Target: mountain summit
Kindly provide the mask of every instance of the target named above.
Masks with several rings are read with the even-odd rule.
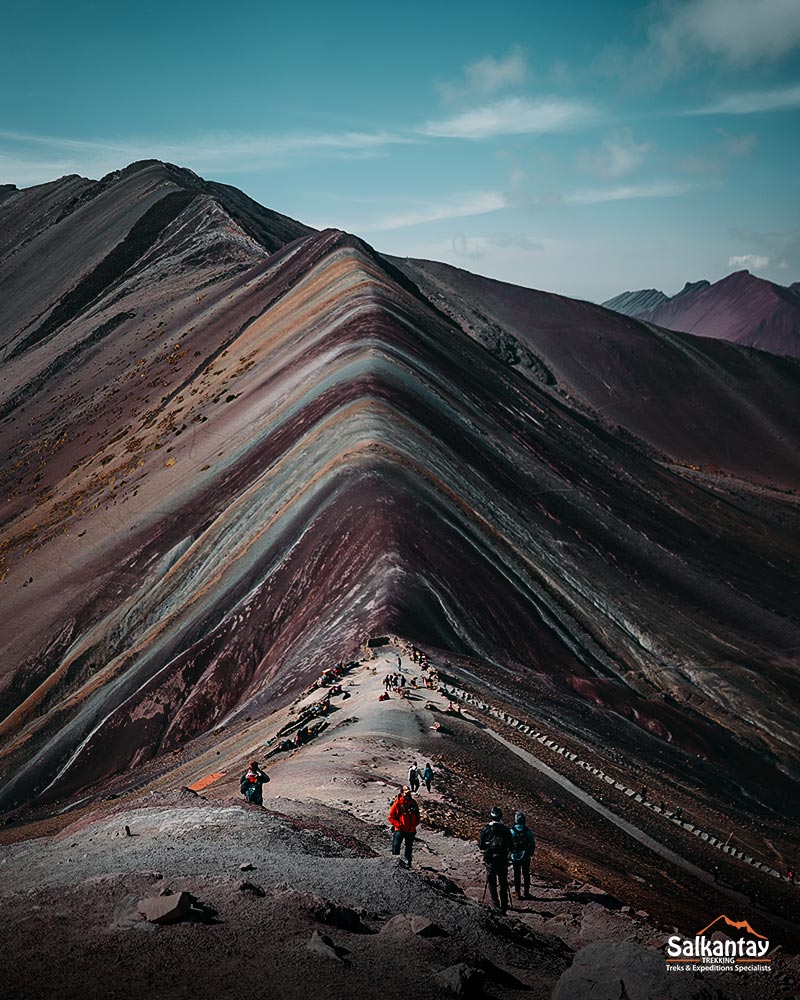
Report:
[[[800,357],[800,299],[795,286],[784,287],[754,276],[747,269],[730,274],[713,285],[706,281],[688,282],[682,290],[671,298],[656,290],[626,292],[603,303],[606,307],[629,316],[669,329],[727,341],[777,354]]]

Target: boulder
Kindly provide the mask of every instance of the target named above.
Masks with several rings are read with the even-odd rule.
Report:
[[[438,986],[458,997],[471,998],[482,996],[485,979],[485,973],[465,963],[458,963],[435,975],[434,980]]]
[[[188,892],[180,892],[141,899],[138,904],[138,911],[149,923],[165,924],[177,922],[187,915],[191,907],[192,897]]]
[[[622,996],[632,1000],[717,1000],[717,991],[688,973],[668,973],[663,955],[633,942],[614,943],[596,942],[585,947],[577,953],[571,966],[561,976],[552,995],[552,1000],[619,1000]]]

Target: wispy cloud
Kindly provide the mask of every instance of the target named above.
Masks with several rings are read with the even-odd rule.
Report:
[[[419,136],[386,131],[356,131],[246,135],[231,133],[215,133],[176,139],[166,139],[160,136],[88,140],[5,131],[0,131],[0,169],[5,177],[18,184],[35,183],[68,173],[81,173],[98,176],[138,159],[155,158],[165,160],[200,171],[223,171],[230,173],[284,165],[297,159],[314,157],[357,158],[379,155],[390,145],[418,142]]]
[[[700,107],[686,112],[690,116],[715,114],[740,115],[788,110],[800,108],[800,83],[762,91],[745,91],[727,95]]]
[[[604,140],[599,151],[582,153],[579,157],[579,166],[601,177],[616,178],[630,174],[640,167],[653,147],[651,143],[637,143],[630,128],[624,128],[614,132]]]
[[[652,0],[643,11],[644,41],[638,46],[615,44],[600,51],[595,62],[595,72],[619,77],[638,90],[657,88],[671,77],[698,69],[707,70],[710,63],[723,70],[746,70],[756,66],[774,66],[800,49],[800,0]]]
[[[440,120],[427,122],[420,131],[426,136],[477,140],[504,135],[545,133],[563,130],[585,122],[597,114],[585,101],[563,99],[554,97],[536,100],[515,97],[502,100]]]
[[[505,251],[511,251],[517,254],[543,253],[545,248],[543,243],[526,235],[514,234],[502,234],[487,236],[476,236],[468,237],[463,234],[457,234],[452,240],[451,244],[452,252],[455,256],[470,259],[480,259],[494,250]]]
[[[800,6],[797,0],[686,0],[676,3],[662,1],[655,9],[658,13],[648,32],[652,44],[673,66],[680,66],[699,53],[712,56],[732,66],[746,68],[760,62],[770,62],[784,57],[800,45]]]
[[[770,265],[771,257],[754,254],[744,254],[742,255],[736,255],[729,257],[728,262],[729,267],[745,268],[753,270],[762,270]]]
[[[490,55],[466,65],[461,79],[436,83],[436,87],[441,97],[447,102],[468,97],[488,97],[498,92],[524,83],[528,74],[528,69],[524,52],[519,46],[514,46],[504,58],[496,59]]]
[[[624,185],[608,188],[601,188],[578,190],[563,196],[563,202],[567,204],[584,205],[635,199],[676,197],[688,193],[693,187],[687,183],[675,182],[664,182],[638,185]]]
[[[370,233],[388,231],[443,220],[488,214],[507,207],[508,202],[506,196],[496,191],[472,191],[437,200],[406,200],[397,208],[345,227],[351,231],[362,233]]]

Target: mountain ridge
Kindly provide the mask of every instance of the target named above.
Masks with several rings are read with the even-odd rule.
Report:
[[[4,599],[14,610],[13,627],[0,628],[2,805],[55,802],[242,715],[284,704],[324,665],[329,650],[352,656],[369,636],[386,632],[518,673],[526,685],[549,684],[618,721],[633,742],[657,739],[712,758],[716,769],[774,805],[797,766],[794,720],[782,692],[793,690],[792,654],[800,629],[790,594],[800,543],[790,491],[798,480],[796,414],[781,403],[800,386],[799,364],[677,334],[661,334],[590,304],[494,283],[428,262],[386,260],[360,239],[333,229],[317,233],[230,195],[278,247],[270,250],[190,176],[179,189],[171,170],[149,162],[116,177],[65,215],[54,188],[31,194],[20,250],[0,259],[23,296],[5,302],[5,418],[0,424],[7,501],[0,552]],[[734,413],[754,443],[737,451],[735,435],[712,434],[727,471],[691,469],[676,433],[669,460],[654,452],[654,430],[667,411],[657,399],[650,427],[631,418],[641,385],[679,385],[690,374],[718,428]],[[180,189],[182,198],[119,265],[119,250],[146,214]],[[41,310],[28,263],[41,249],[55,266]],[[608,426],[595,367],[609,380],[626,434]],[[110,276],[59,313],[53,311],[100,266]],[[74,256],[82,225],[92,223],[84,257]],[[68,204],[83,186],[72,180],[58,190]],[[627,393],[615,389],[635,370],[640,381]],[[758,785],[761,767],[772,776],[769,788]],[[752,383],[766,399],[754,405]]]

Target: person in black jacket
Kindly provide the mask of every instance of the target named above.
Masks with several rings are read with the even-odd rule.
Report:
[[[480,835],[479,845],[482,852],[486,869],[488,886],[493,905],[503,913],[507,911],[509,894],[507,873],[509,856],[512,846],[511,832],[502,821],[502,810],[496,806],[490,811],[490,823],[485,826]]]
[[[248,803],[263,806],[263,794],[262,789],[264,784],[270,781],[269,777],[265,772],[261,770],[257,761],[250,761],[249,770],[240,778],[240,791],[245,797]]]
[[[512,843],[511,859],[513,863],[515,896],[519,898],[531,899],[530,890],[530,872],[531,860],[536,846],[533,832],[526,824],[525,815],[521,812],[516,812],[514,825],[511,829]],[[521,895],[524,884],[524,897]]]

